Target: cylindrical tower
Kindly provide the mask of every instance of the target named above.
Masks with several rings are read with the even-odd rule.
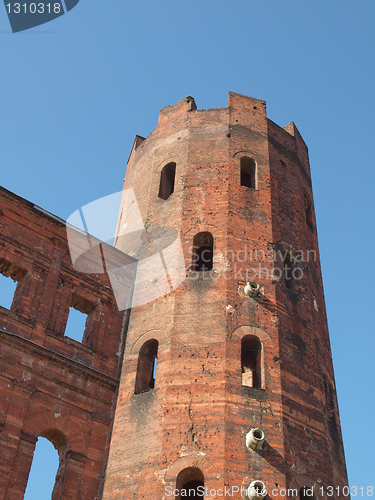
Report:
[[[171,227],[178,231],[185,256],[186,280],[170,293],[132,308],[124,351],[123,366],[103,494],[103,499],[232,498],[261,498],[263,482],[271,499],[299,496],[303,500],[310,496],[325,497],[328,486],[343,488],[347,482],[321,276],[307,147],[293,123],[281,128],[268,119],[264,101],[230,93],[227,108],[197,110],[194,99],[189,97],[161,111],[157,127],[146,140],[137,136],[130,156],[124,189],[133,188],[146,231],[155,226]],[[123,223],[124,202],[120,212],[119,231]]]

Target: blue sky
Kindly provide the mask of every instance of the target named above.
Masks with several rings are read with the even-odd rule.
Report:
[[[374,476],[372,468],[375,443],[373,428],[375,417],[372,372],[374,342],[372,318],[373,305],[372,260],[374,254],[373,207],[375,175],[373,153],[375,4],[373,0],[348,1],[344,0],[203,0],[143,0],[138,2],[81,0],[75,9],[52,22],[26,32],[12,34],[4,7],[0,6],[0,62],[1,74],[0,115],[1,185],[64,219],[82,205],[121,189],[128,157],[135,134],[146,136],[156,127],[159,109],[191,94],[200,108],[226,107],[229,90],[266,100],[269,118],[281,126],[294,121],[309,147],[321,257],[340,411],[350,485],[369,486]],[[39,493],[34,498],[43,499]]]

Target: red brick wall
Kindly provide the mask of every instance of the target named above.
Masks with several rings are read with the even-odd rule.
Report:
[[[31,203],[1,188],[0,193],[0,272],[19,281],[10,311],[0,306],[0,499],[19,500],[23,498],[37,437],[44,436],[52,441],[60,454],[60,464],[53,499],[92,500],[100,497],[115,398],[117,390],[123,327],[123,313],[119,313],[106,275],[84,274],[73,268],[69,254],[64,223],[40,210]],[[89,313],[83,343],[64,337],[64,333],[70,305]]]
[[[265,102],[230,92],[227,108],[198,110],[191,96],[161,110],[158,127],[145,139],[137,137],[130,156],[124,188],[134,189],[145,227],[159,225],[177,229],[184,249],[187,278],[174,292],[132,309],[127,335],[106,275],[80,273],[71,266],[64,223],[4,189],[0,189],[0,272],[19,281],[10,311],[0,308],[0,450],[0,499],[22,499],[37,436],[46,436],[60,452],[60,466],[53,499],[101,498],[104,483],[103,499],[167,499],[165,487],[175,487],[178,474],[187,467],[198,467],[203,473],[206,487],[213,490],[204,499],[220,498],[219,490],[225,487],[247,487],[254,478],[265,482],[270,498],[278,500],[272,489],[346,485],[347,481],[323,293],[307,149],[293,122],[282,129],[267,118]],[[242,387],[241,340],[245,335],[255,335],[261,341],[261,388]],[[134,395],[139,352],[144,343],[152,339],[159,341],[155,389]],[[213,271],[200,272],[190,270],[194,235],[209,231],[214,237]],[[82,344],[64,336],[70,305],[89,314]],[[274,252],[297,257],[295,266],[301,269],[301,279],[286,283],[284,277],[273,274],[274,267],[283,268],[281,256],[276,263],[270,258]],[[176,162],[175,191],[166,201],[158,198],[161,169],[170,162]],[[253,157],[257,167],[256,190],[240,185],[240,157]],[[261,427],[267,436],[262,450],[247,450],[244,436],[253,427]],[[252,300],[243,293],[244,284],[252,279],[260,283],[263,295]],[[121,264],[120,256],[113,252],[113,267]],[[311,203],[307,222],[305,198]],[[114,412],[119,377],[121,386]]]
[[[166,498],[165,486],[175,486],[178,473],[186,467],[199,467],[203,472],[206,486],[215,490],[228,486],[248,486],[253,479],[266,482],[271,499],[273,488],[325,485],[344,486],[347,481],[336,400],[333,391],[327,404],[324,380],[333,387],[333,375],[318,252],[316,262],[302,262],[303,278],[287,288],[283,277],[275,280],[271,271],[276,264],[266,257],[273,251],[289,252],[318,250],[316,234],[306,223],[304,193],[313,205],[307,149],[293,123],[283,130],[267,118],[264,101],[230,93],[227,109],[197,110],[191,97],[161,111],[158,127],[145,140],[137,142],[130,156],[124,188],[133,188],[146,226],[153,225],[171,226],[178,230],[184,247],[187,280],[171,294],[134,308],[131,313],[103,498],[109,500],[128,498]],[[256,335],[262,343],[262,389],[241,386],[241,338],[247,334]],[[143,344],[152,337],[160,343],[155,389],[142,394],[134,394],[138,355]],[[210,273],[189,271],[194,234],[203,231],[211,232],[214,238],[214,270]],[[163,165],[176,161],[175,191],[167,201],[158,198],[160,175]],[[257,164],[257,189],[240,186],[240,156],[251,156]],[[244,436],[253,427],[261,427],[267,436],[262,451],[247,450]],[[245,281],[258,280],[265,294],[256,300],[243,294]],[[208,493],[204,499],[220,498]],[[253,259],[255,250],[263,258]],[[248,260],[242,263],[245,250]]]

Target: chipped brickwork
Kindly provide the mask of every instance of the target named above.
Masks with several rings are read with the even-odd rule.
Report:
[[[264,481],[272,498],[271,489],[317,485],[345,486],[347,479],[336,398],[313,210],[313,202],[307,148],[293,123],[282,129],[267,118],[264,101],[230,93],[227,108],[198,110],[190,97],[162,110],[157,128],[145,139],[137,138],[129,160],[124,188],[133,188],[146,225],[172,226],[178,230],[184,247],[187,280],[169,295],[132,309],[130,320],[103,496],[104,500],[166,498],[165,486],[175,487],[177,475],[186,467],[198,467],[204,474],[205,486],[214,491],[233,485],[248,487],[254,478]],[[262,389],[241,385],[241,339],[248,334],[257,336],[262,344]],[[155,389],[134,395],[138,355],[143,343],[155,338],[159,343]],[[213,271],[195,272],[190,270],[193,236],[202,231],[211,232],[214,238]],[[176,162],[175,192],[166,200],[158,198],[161,169],[170,162]],[[243,155],[253,158],[257,164],[256,189],[240,186],[240,159]],[[244,436],[253,427],[260,427],[267,437],[262,450],[247,450]],[[274,266],[283,268],[282,256],[286,254],[303,278],[286,282],[283,275],[272,273]],[[253,279],[261,284],[263,295],[256,299],[248,298],[243,292],[244,283]],[[306,218],[305,198],[310,202],[309,225]],[[267,257],[279,253],[277,263]],[[210,494],[204,500],[221,497]]]
[[[64,222],[39,209],[31,203],[1,188],[0,193],[0,273],[19,281],[10,311],[0,306],[0,499],[19,500],[23,498],[37,438],[42,435],[52,441],[61,456],[53,499],[92,500],[100,497],[115,398],[118,384],[123,325],[123,313],[119,313],[106,275],[82,274],[74,269],[70,259]],[[88,315],[82,344],[64,336],[70,305]]]
[[[346,485],[347,481],[324,300],[307,148],[293,122],[282,129],[267,118],[265,102],[230,92],[227,108],[198,110],[192,96],[161,110],[157,128],[145,139],[137,135],[130,155],[124,189],[133,187],[145,226],[169,226],[178,230],[184,250],[187,278],[174,292],[132,309],[130,314],[119,313],[106,275],[90,274],[91,262],[82,262],[82,274],[71,266],[63,222],[6,190],[0,189],[0,273],[19,281],[10,311],[0,307],[0,447],[0,500],[20,500],[23,496],[37,436],[50,438],[61,455],[53,499],[138,500],[152,498],[167,500],[166,487],[176,488],[177,476],[193,479],[195,467],[204,474],[205,500],[221,498],[220,489],[247,486],[255,479],[265,482],[270,500],[284,498],[272,493],[273,489]],[[242,385],[241,340],[249,334],[261,341],[261,358],[257,364],[259,387],[248,387],[254,378],[247,374]],[[214,238],[213,270],[196,272],[191,264],[194,235],[208,231]],[[82,344],[63,336],[70,306],[88,315]],[[166,200],[158,197],[161,171],[170,162],[176,163],[174,191]],[[240,161],[245,155],[256,162],[255,188],[241,186]],[[266,434],[262,449],[246,449],[245,436],[255,426]],[[247,281],[259,282],[261,294],[250,299],[243,290]],[[283,267],[286,261],[301,279],[285,279]],[[156,379],[148,382],[157,345]],[[114,267],[121,265],[121,257],[113,251]],[[138,363],[140,351],[147,341],[144,357]],[[135,395],[137,369],[142,371]],[[245,498],[238,492],[230,498]]]

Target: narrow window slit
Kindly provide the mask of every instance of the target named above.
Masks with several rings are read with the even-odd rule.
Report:
[[[159,198],[166,200],[171,196],[174,191],[175,182],[176,162],[171,162],[164,166],[161,172],[160,178],[159,193]]]
[[[241,178],[241,186],[242,186],[254,189],[256,188],[256,165],[255,161],[251,158],[246,156],[241,158],[240,162]]]
[[[197,271],[203,271],[212,270],[213,266],[213,237],[211,233],[207,232],[202,232],[195,235],[193,242],[192,265],[192,270]]]
[[[154,339],[151,339],[144,343],[139,352],[134,394],[138,394],[152,390],[155,386],[157,364],[158,346],[158,341]]]
[[[247,335],[241,339],[241,355],[242,377],[242,386],[248,387],[261,388],[261,341],[255,336]]]

